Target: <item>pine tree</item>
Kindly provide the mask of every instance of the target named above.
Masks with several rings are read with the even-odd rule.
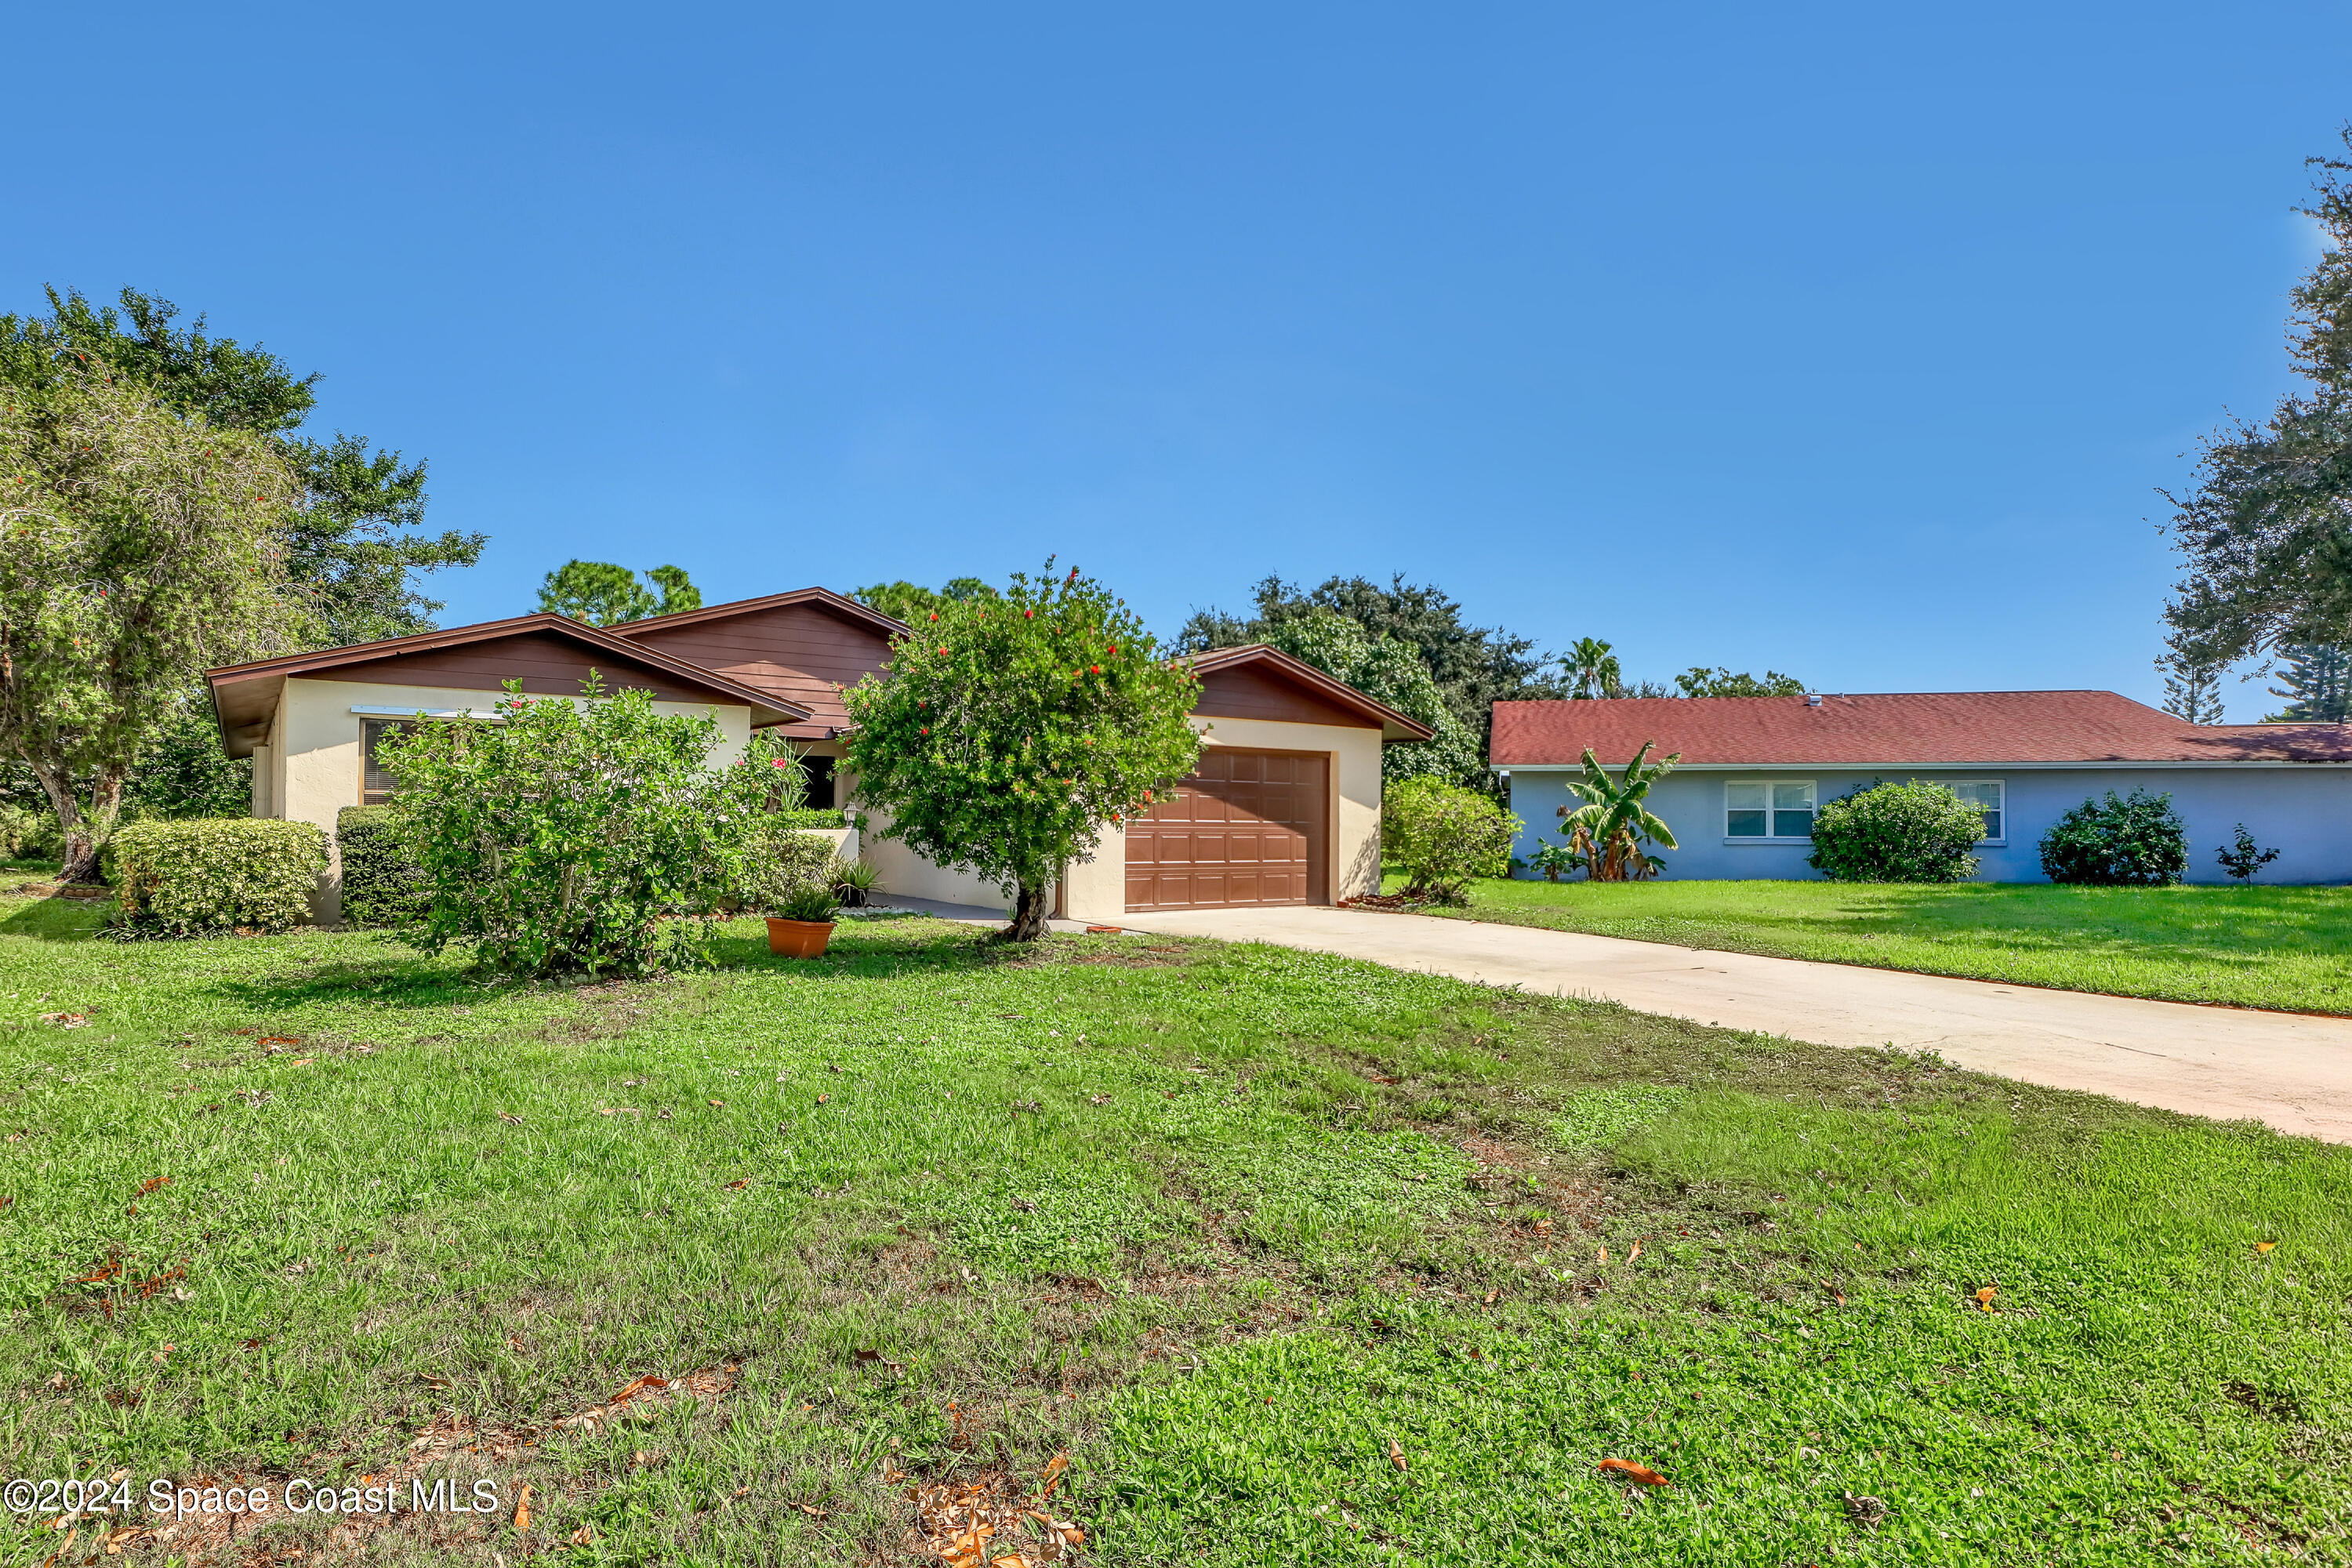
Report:
[[[2284,648],[2283,686],[2269,688],[2271,694],[2290,700],[2283,712],[2270,716],[2270,721],[2296,722],[2343,722],[2352,711],[2352,648],[2335,644],[2299,644]]]
[[[2218,670],[2212,666],[2176,657],[2159,660],[2158,668],[2165,673],[2164,710],[2191,724],[2212,724],[2221,722],[2223,710]]]

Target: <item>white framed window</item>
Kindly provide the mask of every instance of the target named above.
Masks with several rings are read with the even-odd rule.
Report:
[[[1814,781],[1757,780],[1727,782],[1725,786],[1725,837],[1737,839],[1772,840],[1810,840],[1816,800]]]
[[[1984,816],[1985,829],[1980,841],[2005,841],[2005,781],[1994,780],[1950,782],[1948,786],[1961,799],[1978,807]]]

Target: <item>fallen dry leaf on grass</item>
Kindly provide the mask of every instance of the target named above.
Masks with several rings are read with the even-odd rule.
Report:
[[[135,1195],[142,1197],[164,1185],[171,1184],[173,1178],[168,1176],[146,1179],[141,1184]]]
[[[533,1490],[530,1485],[526,1484],[521,1488],[513,1517],[514,1529],[528,1530],[531,1520],[530,1502]]]
[[[593,1543],[595,1537],[591,1527],[587,1524],[583,1524],[568,1538],[570,1545],[589,1545]]]
[[[86,1015],[76,1013],[47,1013],[39,1016],[40,1021],[66,1028],[74,1028],[85,1026],[89,1021]]]
[[[730,1190],[740,1189],[745,1187],[749,1184],[750,1178],[741,1178],[725,1184],[725,1189]]]
[[[1040,1502],[1050,1496],[1059,1479],[1066,1469],[1069,1462],[1066,1450],[1056,1454],[1048,1463],[1045,1470],[1039,1498]]]
[[[2254,1244],[2258,1254],[2267,1254],[2274,1249],[2279,1244],[2274,1241],[2259,1241]]]
[[[820,1520],[829,1517],[829,1511],[807,1503],[795,1504],[804,1513]]]
[[[714,1098],[708,1100],[709,1105],[713,1108],[723,1108],[723,1100]]]
[[[1642,1254],[1642,1244],[1638,1239],[1633,1246],[1628,1255],[1627,1261],[1631,1262],[1638,1258]]]
[[[499,1121],[512,1124],[520,1125],[523,1124],[523,1120],[520,1116],[502,1110],[497,1113]]]
[[[297,1068],[313,1065],[316,1059],[315,1058],[294,1058],[289,1065]]]
[[[1670,1484],[1666,1478],[1655,1471],[1635,1462],[1615,1458],[1606,1458],[1598,1462],[1598,1467],[1601,1471],[1622,1474],[1633,1480],[1647,1486],[1664,1486]]]
[[[1391,1463],[1396,1470],[1402,1472],[1408,1469],[1407,1460],[1402,1448],[1394,1439],[1391,1438],[1388,1443],[1388,1456]]]
[[[1998,1289],[1992,1286],[1986,1286],[1977,1290],[1973,1298],[1977,1305],[1987,1313],[1991,1313],[1994,1310],[1992,1303]]]

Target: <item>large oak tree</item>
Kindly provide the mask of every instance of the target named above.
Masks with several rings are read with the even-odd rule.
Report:
[[[60,819],[67,879],[89,878],[122,801],[123,784],[144,748],[204,668],[276,653],[316,634],[287,584],[287,536],[302,483],[268,437],[166,406],[139,381],[93,365],[68,368],[37,386],[0,386],[0,745],[27,763]]]

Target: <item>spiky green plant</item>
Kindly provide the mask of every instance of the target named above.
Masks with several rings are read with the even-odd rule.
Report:
[[[1652,763],[1647,761],[1654,742],[1644,742],[1620,780],[1613,779],[1589,747],[1582,753],[1583,779],[1569,782],[1567,788],[1586,804],[1558,808],[1573,862],[1583,868],[1591,881],[1616,881],[1648,879],[1664,868],[1644,847],[1646,841],[1670,849],[1679,847],[1667,824],[1642,804],[1653,784],[1679,763],[1678,752]]]

